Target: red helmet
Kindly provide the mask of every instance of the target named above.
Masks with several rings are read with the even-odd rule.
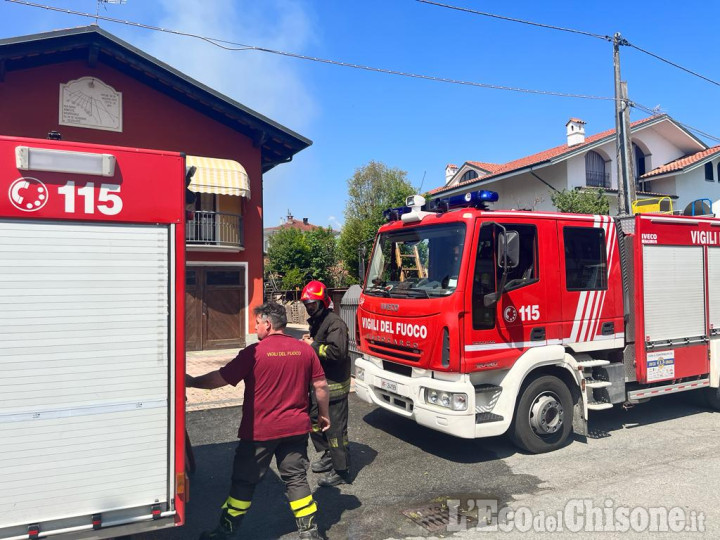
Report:
[[[316,301],[322,302],[327,309],[330,304],[330,299],[327,293],[327,288],[322,282],[313,280],[309,282],[303,289],[301,296],[301,299],[304,303]]]

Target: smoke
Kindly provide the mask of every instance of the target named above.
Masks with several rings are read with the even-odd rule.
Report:
[[[140,36],[141,47],[178,70],[267,117],[299,132],[307,128],[317,113],[318,107],[302,78],[300,61],[257,51],[228,51],[194,38],[155,32]],[[161,14],[156,24],[162,27],[229,41],[281,50],[300,52],[315,39],[311,15],[299,3],[292,0],[265,0],[258,2],[243,0],[216,0],[199,2],[195,0],[160,0]]]

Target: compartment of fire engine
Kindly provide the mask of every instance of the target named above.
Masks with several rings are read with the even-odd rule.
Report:
[[[676,381],[709,373],[706,302],[713,299],[706,297],[705,283],[706,251],[703,245],[674,245],[642,244],[643,270],[643,306],[644,340],[639,340],[639,358],[638,381],[647,384]],[[713,257],[709,258],[708,271],[713,273]],[[710,281],[709,286],[712,291],[713,285]]]

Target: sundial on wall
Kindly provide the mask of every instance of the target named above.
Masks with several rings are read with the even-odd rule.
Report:
[[[60,101],[59,124],[78,127],[122,132],[122,94],[95,77],[84,77],[60,85]]]

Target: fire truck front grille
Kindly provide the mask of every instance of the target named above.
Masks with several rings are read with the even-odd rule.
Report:
[[[395,394],[391,392],[377,388],[375,388],[376,394],[385,402],[392,406],[403,410],[407,412],[412,412],[414,406],[413,401],[409,398]]]
[[[368,340],[369,347],[372,352],[385,356],[389,356],[400,359],[413,362],[420,362],[422,351],[419,349],[381,342],[374,340]]]
[[[411,367],[383,360],[383,370],[398,374],[407,377],[412,377],[412,369]]]

